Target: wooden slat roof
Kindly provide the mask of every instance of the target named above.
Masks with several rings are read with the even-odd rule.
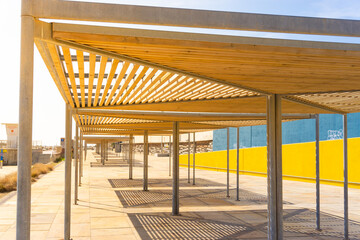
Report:
[[[358,73],[360,69],[360,45],[334,43],[254,38],[190,33],[119,28],[44,22],[36,21],[35,42],[64,100],[76,109],[116,109],[127,110],[232,113],[266,113],[266,94],[279,94],[283,96],[282,109],[283,113],[347,113],[360,111]],[[96,134],[127,133],[139,133],[145,129],[151,129],[154,134],[167,134],[172,129],[168,121],[183,121],[183,131],[200,131],[229,126],[241,126],[265,124],[264,119],[250,119],[227,117],[199,117],[146,115],[140,117],[136,114],[121,116],[115,113],[110,114],[83,112],[75,117],[84,132]]]

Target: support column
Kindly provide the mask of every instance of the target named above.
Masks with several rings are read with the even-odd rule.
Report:
[[[17,160],[18,164],[17,185],[17,206],[16,229],[16,240],[30,240],[31,202],[31,175],[32,153],[32,123],[33,101],[33,71],[34,37],[34,18],[29,16],[31,9],[32,1],[28,0],[29,1],[22,0],[21,33],[21,48],[20,71],[19,118],[19,139],[18,156]]]
[[[171,176],[171,153],[172,155],[171,146],[171,136],[169,136],[169,176]]]
[[[240,166],[238,165],[240,164],[239,159],[239,155],[240,139],[239,129],[240,129],[238,126],[237,131],[237,169],[236,186],[236,199],[237,201],[241,200],[239,198],[239,170]]]
[[[70,105],[66,105],[66,120],[65,151],[65,188],[64,211],[64,239],[66,240],[70,240],[70,236],[71,216],[71,155],[72,149],[71,151],[72,145],[72,118],[71,109]]]
[[[193,185],[195,185],[195,171],[196,173],[195,168],[196,165],[195,162],[196,158],[195,160],[196,148],[196,144],[195,135],[196,135],[194,131],[193,136]]]
[[[281,114],[281,96],[277,95],[271,95],[267,97],[267,131],[268,143],[267,151],[268,149],[267,171],[268,193],[268,239],[273,240],[283,240],[283,217],[282,194],[282,148],[281,125],[282,121]]]
[[[190,183],[190,162],[191,148],[190,137],[190,133],[188,133],[188,183]]]
[[[349,228],[348,223],[349,225],[348,214],[348,146],[347,142],[348,138],[347,119],[347,114],[344,114],[343,117],[343,155],[344,161],[343,159],[344,164],[343,168],[344,174],[344,238],[345,240],[349,239]]]
[[[78,170],[79,172],[78,164],[79,166],[78,149],[78,130],[79,132],[78,124],[76,124],[75,131],[75,140],[74,153],[75,169],[75,173],[74,190],[74,204],[77,205],[78,195],[78,185],[79,177]]]
[[[173,127],[173,190],[172,211],[172,215],[174,216],[179,215],[179,122],[174,122]]]
[[[79,177],[80,181],[82,180],[83,174],[83,134],[80,129],[80,145],[79,160],[79,166],[80,164],[79,169],[80,170]]]
[[[105,157],[105,161],[108,161],[108,141],[105,140],[104,149]]]
[[[85,145],[84,149],[85,153],[84,151],[85,155],[84,161],[86,161],[87,157],[87,143],[85,140],[85,143],[84,147]]]
[[[131,133],[129,141],[129,179],[133,179],[133,150],[132,152],[133,146],[133,136]]]
[[[229,128],[227,128],[227,193],[226,197],[230,197],[229,186]]]
[[[317,114],[315,119],[316,121],[316,230],[320,231],[321,230],[320,223],[320,158],[319,151],[320,147],[319,143],[320,141],[319,122],[319,115]]]
[[[144,191],[148,191],[148,156],[149,152],[148,139],[148,130],[145,130],[144,133],[144,155],[143,172],[143,189]]]
[[[104,152],[105,148],[104,150],[105,141],[103,140],[101,140],[101,145],[100,146],[101,150],[100,148],[101,154],[100,152],[101,157],[101,161],[102,165],[105,165],[105,156]]]

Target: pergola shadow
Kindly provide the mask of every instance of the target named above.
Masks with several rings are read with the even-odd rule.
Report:
[[[148,207],[152,206],[159,207],[171,207],[172,202],[171,201],[173,197],[172,190],[168,189],[161,190],[160,189],[147,191],[139,190],[116,190],[115,192],[124,207]],[[226,196],[226,190],[220,189],[207,189],[180,189],[180,206],[224,206],[233,205]],[[249,191],[240,189],[239,193],[240,197],[240,201],[235,205],[241,205],[245,206],[252,205],[267,205],[267,196]],[[233,189],[230,192],[233,199],[237,190]],[[292,204],[288,202],[284,202],[284,204]]]
[[[124,188],[141,187],[143,183],[143,179],[108,179],[109,182],[113,188]],[[172,182],[171,178],[167,179],[163,178],[165,179],[149,179],[148,182],[150,187],[172,187]],[[197,178],[196,181],[196,187],[223,187],[227,185],[213,181],[206,179],[201,178]],[[181,188],[182,187],[193,186],[192,183],[188,183],[188,180],[185,178],[179,180],[179,184]]]
[[[171,214],[162,212],[158,213],[132,213],[128,214],[129,217],[136,229],[142,239],[267,239],[267,210],[244,210],[242,211],[195,212],[185,212],[180,216],[171,216]],[[342,225],[343,219],[339,217],[325,213],[321,213],[323,225],[322,231],[315,230],[316,226],[315,217],[316,213],[312,210],[303,208],[305,209],[292,209],[284,210],[284,239],[343,239],[343,227]],[[351,239],[360,239],[360,222],[350,221],[350,235]]]
[[[100,162],[100,158],[97,158],[96,161],[98,162],[91,162],[90,165],[92,167],[129,167],[129,164],[126,159],[109,159],[107,162],[106,160],[104,165]],[[141,161],[139,161],[133,160],[133,167],[143,167],[143,165]]]

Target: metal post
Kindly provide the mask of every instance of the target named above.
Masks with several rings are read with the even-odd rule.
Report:
[[[268,186],[268,239],[273,240],[283,240],[283,216],[282,209],[283,211],[282,200],[282,148],[281,125],[282,121],[281,114],[281,96],[277,95],[271,95],[267,97],[267,126],[268,148],[267,176]]]
[[[33,65],[34,43],[34,18],[30,16],[31,12],[32,0],[22,0],[21,27],[21,48],[20,71],[20,83],[19,116],[19,145],[18,152],[17,197],[16,236],[17,240],[30,240],[31,202],[31,175],[32,153],[32,123],[33,101]]]
[[[161,136],[161,150],[160,148],[162,154],[163,152],[163,136]]]
[[[172,154],[171,147],[171,136],[169,136],[169,176],[171,176],[171,152]]]
[[[226,197],[230,197],[229,186],[229,128],[227,128],[227,193]]]
[[[108,141],[104,141],[105,144],[104,145],[105,161],[108,161]]]
[[[239,198],[239,167],[240,169],[239,164],[240,164],[239,161],[239,155],[240,139],[239,129],[240,129],[238,126],[237,131],[237,170],[236,187],[236,199],[237,201],[241,200]]]
[[[101,150],[100,148],[101,154],[100,152],[101,157],[101,161],[102,165],[105,165],[105,160],[104,155],[105,157],[104,151],[104,147],[105,143],[104,142],[106,141],[102,140],[101,141],[101,146],[100,144]]]
[[[78,153],[78,130],[79,132],[78,124],[76,124],[75,131],[75,142],[74,151],[75,169],[75,173],[74,190],[74,204],[77,205],[78,195],[78,182],[79,177],[78,170],[79,172],[78,166],[79,162]]]
[[[191,148],[190,137],[190,133],[188,133],[188,183],[190,183],[190,162]]]
[[[195,162],[196,146],[195,133],[195,131],[193,134],[193,185],[195,185],[195,165],[196,167]]]
[[[144,152],[143,175],[143,189],[144,191],[148,191],[148,156],[149,152],[148,139],[148,130],[145,130],[144,133]]]
[[[129,141],[129,179],[133,179],[133,150],[132,152],[133,146],[133,136],[131,133]]]
[[[319,121],[319,115],[317,114],[315,119],[316,121],[316,228],[319,232],[321,230],[320,223],[320,151],[319,153],[320,147],[319,141],[320,143]]]
[[[173,127],[173,190],[172,211],[172,215],[177,216],[175,215],[179,215],[179,122],[174,122]]]
[[[84,148],[85,152],[85,156],[84,161],[86,161],[87,155],[87,143],[85,140],[85,146],[84,144],[85,148],[84,146],[85,150]]]
[[[65,150],[65,190],[64,211],[64,239],[66,240],[70,240],[70,236],[71,216],[71,159],[72,131],[72,117],[70,105],[66,105],[66,121]]]
[[[348,149],[347,142],[348,138],[347,119],[347,114],[344,114],[343,117],[343,151],[344,165],[343,169],[344,173],[344,238],[345,240],[349,239],[349,229],[348,222],[349,224],[348,215]]]
[[[83,177],[83,134],[80,129],[80,148],[79,159],[79,163],[80,167],[79,165],[80,175],[79,173],[80,179]]]

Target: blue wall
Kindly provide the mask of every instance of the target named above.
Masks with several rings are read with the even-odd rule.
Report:
[[[309,142],[315,141],[315,119],[307,119],[305,120],[301,120],[282,123],[282,140],[283,144],[287,144]],[[322,141],[326,140],[341,139],[343,136],[343,129],[342,116],[337,114],[322,114],[320,117],[320,140]],[[266,128],[265,124],[260,126],[242,127],[240,129],[240,148],[244,148],[266,146],[267,139],[266,138]],[[351,114],[348,114],[348,138],[360,137],[360,113],[355,113]],[[226,137],[227,133],[226,129],[222,129],[218,130],[215,130],[213,136],[213,150],[215,151],[226,150],[227,144]],[[236,149],[236,128],[230,128],[230,143],[229,145],[230,149]]]

